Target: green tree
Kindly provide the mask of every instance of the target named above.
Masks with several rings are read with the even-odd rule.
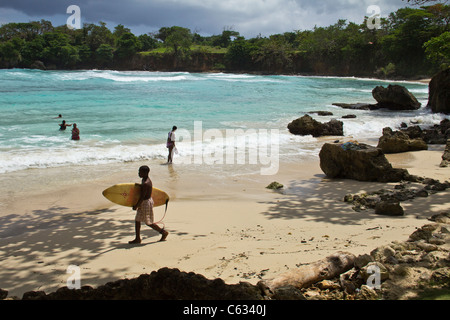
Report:
[[[48,63],[56,65],[58,67],[73,67],[79,60],[78,49],[70,44],[70,40],[68,35],[60,32],[51,32],[49,33],[45,33],[43,37],[44,39],[44,48],[42,54],[43,60],[44,58],[44,63]]]
[[[141,44],[137,37],[133,34],[130,32],[125,32],[127,33],[123,33],[117,41],[116,50],[116,54],[119,59],[127,58],[128,57],[132,56],[141,49]]]
[[[251,70],[254,68],[254,64],[253,57],[258,49],[257,45],[256,45],[250,41],[246,41],[244,37],[239,37],[235,39],[229,47],[225,57],[228,66],[233,69],[238,69],[245,70],[243,69]]]
[[[192,35],[189,29],[181,27],[175,26],[170,28],[165,37],[164,43],[166,47],[170,48],[177,60],[184,60],[189,57],[190,51],[190,47],[192,43]]]
[[[445,32],[439,36],[431,39],[424,44],[425,51],[427,58],[437,64],[441,69],[445,69],[450,67],[450,32]]]
[[[288,70],[292,67],[292,50],[290,46],[283,37],[272,36],[272,37],[263,43],[254,54],[255,61],[261,64],[265,71],[272,72],[280,72]]]
[[[154,49],[158,47],[158,43],[156,39],[152,36],[148,34],[143,34],[138,36],[138,40],[140,41],[141,45],[141,50],[144,51],[148,51]]]
[[[90,48],[93,53],[103,44],[107,44],[114,47],[114,37],[111,31],[106,27],[106,23],[102,22],[99,22],[100,25],[98,26],[94,24],[85,24],[83,27],[83,32],[85,40],[84,41]]]
[[[0,60],[4,66],[8,67],[15,67],[21,62],[22,58],[21,53],[21,49],[24,45],[24,41],[20,38],[16,37],[5,42],[0,44]]]
[[[44,50],[45,42],[43,36],[37,36],[37,37],[30,41],[25,42],[24,46],[22,48],[21,53],[24,64],[27,66],[31,64],[35,61],[37,60],[41,60],[43,58],[42,54],[43,48]]]
[[[97,50],[95,52],[95,58],[96,62],[100,64],[100,66],[104,67],[109,65],[113,60],[114,56],[114,50],[112,46],[108,44],[101,44]]]

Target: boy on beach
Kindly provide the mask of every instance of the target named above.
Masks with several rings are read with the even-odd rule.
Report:
[[[140,166],[138,174],[141,179],[142,177],[141,192],[138,202],[133,206],[133,210],[137,210],[135,218],[135,230],[136,236],[134,240],[129,242],[129,244],[137,244],[141,243],[140,232],[142,222],[158,232],[162,235],[160,241],[165,241],[168,235],[168,232],[158,226],[159,225],[154,224],[153,205],[153,199],[151,198],[152,190],[152,182],[149,176],[150,168],[147,166]]]

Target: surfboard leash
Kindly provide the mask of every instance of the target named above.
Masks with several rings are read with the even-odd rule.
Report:
[[[169,199],[167,199],[165,205],[165,211],[163,216],[161,220],[160,221],[155,223],[157,225],[161,224],[163,225],[163,229],[165,228],[165,224],[162,222],[164,219],[166,215],[168,206]]]

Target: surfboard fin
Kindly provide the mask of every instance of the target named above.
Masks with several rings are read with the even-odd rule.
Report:
[[[168,202],[169,204],[169,199],[167,199],[165,203],[165,214],[167,212]]]

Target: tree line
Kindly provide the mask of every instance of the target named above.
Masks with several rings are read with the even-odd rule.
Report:
[[[276,73],[307,73],[312,74],[377,76],[384,77],[408,77],[430,75],[441,69],[450,67],[450,6],[441,3],[417,8],[402,8],[381,19],[378,30],[369,28],[367,22],[368,16],[362,24],[341,20],[327,27],[315,27],[311,30],[300,30],[271,35],[267,37],[259,36],[247,39],[234,30],[226,29],[219,35],[204,36],[180,26],[164,27],[155,32],[135,36],[130,29],[120,24],[111,31],[103,21],[96,24],[84,24],[81,29],[69,29],[66,25],[54,27],[51,22],[44,20],[25,23],[10,23],[0,26],[0,67],[5,68],[19,67],[26,68],[34,67],[38,62],[52,69],[111,68],[136,56],[161,56],[170,57],[180,69],[191,60],[194,54],[200,54],[206,57],[210,54],[221,55],[221,61],[214,66],[217,70],[230,71]]]

